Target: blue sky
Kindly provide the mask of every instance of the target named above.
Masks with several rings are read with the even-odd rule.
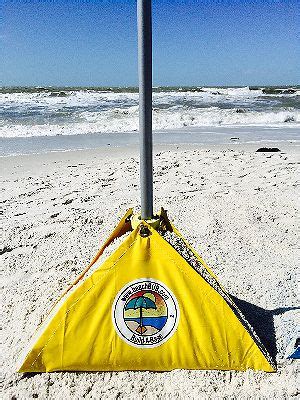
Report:
[[[253,85],[300,84],[300,0],[153,0],[153,85]],[[66,1],[0,0],[0,85],[107,85],[111,86],[128,85],[137,85],[136,0],[81,0]]]

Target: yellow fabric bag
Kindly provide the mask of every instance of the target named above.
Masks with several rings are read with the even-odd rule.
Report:
[[[112,255],[100,264],[100,255],[93,260],[97,268],[92,274],[62,296],[31,341],[30,349],[21,360],[19,372],[68,371],[100,371],[141,370],[164,371],[180,368],[191,369],[244,370],[249,368],[273,372],[275,368],[268,353],[234,303],[199,256],[194,253],[203,269],[201,273],[192,268],[184,258],[155,230],[142,220],[142,224],[149,234],[144,235],[140,227],[136,227]],[[130,229],[128,223],[129,210],[106,244]],[[182,238],[178,231],[172,226],[162,210],[162,214],[167,230],[172,230],[178,237]]]

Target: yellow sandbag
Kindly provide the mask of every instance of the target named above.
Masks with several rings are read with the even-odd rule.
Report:
[[[74,290],[65,295],[54,308],[33,339],[30,350],[21,361],[19,372],[67,371],[98,371],[141,370],[164,371],[180,368],[192,369],[244,370],[251,368],[255,370],[274,371],[272,362],[263,346],[238,314],[236,305],[223,294],[222,289],[218,291],[202,276],[198,273],[176,252],[172,246],[150,226],[143,222],[150,232],[148,236],[141,235],[138,227],[129,235],[114,253]]]

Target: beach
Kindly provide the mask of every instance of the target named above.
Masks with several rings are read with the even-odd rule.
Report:
[[[0,73],[0,202],[1,232],[0,255],[1,283],[1,375],[0,400],[35,399],[215,400],[222,399],[300,399],[299,368],[300,313],[299,300],[299,232],[300,99],[298,26],[299,4],[295,1],[158,1],[144,0],[118,2],[114,1],[54,2],[5,2],[1,8],[0,51],[3,67]]]
[[[196,371],[178,370],[165,373],[141,372],[16,374],[17,361],[20,353],[55,300],[86,266],[127,209],[133,207],[138,212],[140,203],[138,146],[134,143],[114,147],[106,143],[100,147],[87,150],[51,151],[1,157],[1,189],[3,237],[1,264],[3,271],[3,312],[1,317],[3,329],[2,370],[3,374],[3,399],[22,398],[124,398],[128,399],[177,398],[290,398],[300,396],[297,381],[298,361],[286,359],[286,346],[296,334],[299,305],[297,290],[297,265],[299,261],[299,235],[297,219],[299,190],[297,184],[300,147],[292,139],[279,141],[278,137],[251,141],[247,139],[237,143],[232,130],[222,143],[157,143],[154,148],[154,199],[155,209],[165,208],[174,224],[213,270],[224,287],[248,313],[248,318],[276,361],[277,373],[218,371]],[[277,147],[279,152],[255,152],[260,147]]]

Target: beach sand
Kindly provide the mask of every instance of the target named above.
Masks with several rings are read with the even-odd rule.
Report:
[[[139,200],[138,151],[135,146],[82,151],[62,152],[1,158],[1,169],[3,242],[1,254],[3,310],[1,317],[3,343],[2,348],[3,399],[22,398],[118,398],[135,399],[150,398],[221,398],[225,397],[288,398],[299,396],[299,382],[297,385],[297,362],[285,358],[286,346],[295,334],[298,308],[296,277],[299,260],[297,224],[297,164],[300,148],[294,145],[279,143],[281,153],[256,153],[256,148],[264,146],[252,144],[198,147],[194,145],[166,146],[155,147],[154,168],[155,206],[167,208],[170,217],[190,243],[203,257],[229,293],[239,299],[240,306],[245,308],[277,361],[278,371],[272,374],[249,371],[245,372],[195,371],[178,370],[166,373],[138,372],[103,373],[60,373],[25,375],[16,373],[16,364],[19,354],[54,301],[85,267],[126,209],[133,206],[138,211]]]

